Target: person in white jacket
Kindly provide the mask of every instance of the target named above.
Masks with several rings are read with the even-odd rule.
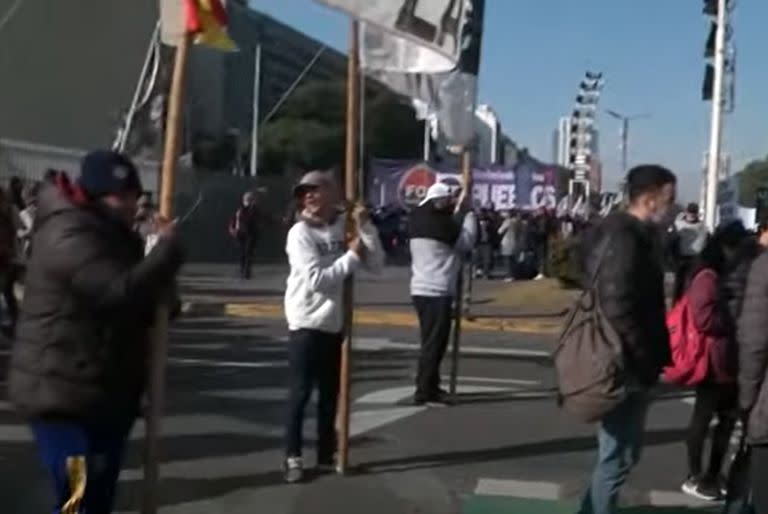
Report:
[[[317,464],[320,471],[332,470],[335,466],[335,456],[337,448],[335,424],[339,382],[343,319],[343,284],[361,265],[374,272],[378,272],[384,264],[384,254],[377,230],[369,220],[366,210],[361,206],[356,206],[352,213],[354,228],[351,240],[347,239],[345,213],[339,210],[339,189],[331,173],[313,170],[304,176],[294,190],[299,217],[288,233],[286,247],[290,268],[285,294],[285,312],[289,330],[290,395],[286,434],[285,480],[289,483],[301,482],[304,478],[303,447],[303,426],[305,410],[313,389],[318,389],[317,424]]]

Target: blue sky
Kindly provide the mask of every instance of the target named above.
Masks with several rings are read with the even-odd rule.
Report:
[[[604,71],[606,82],[601,105],[630,115],[648,113],[652,117],[632,123],[629,163],[659,162],[670,166],[680,176],[682,197],[697,199],[702,159],[708,144],[710,104],[700,101],[701,82],[704,69],[703,49],[709,24],[701,12],[702,0],[487,0],[485,35],[480,80],[480,102],[490,104],[500,116],[506,133],[542,160],[551,160],[553,134],[558,118],[571,112],[578,84],[587,68]],[[767,0],[737,0],[733,23],[738,53],[736,111],[726,118],[725,141],[736,171],[751,160],[768,156],[768,67],[766,61],[765,21],[768,17]],[[348,25],[345,17],[310,0],[251,0],[251,5],[343,51],[347,46]],[[602,113],[598,119],[606,187],[615,186],[619,172],[619,127],[617,121]]]

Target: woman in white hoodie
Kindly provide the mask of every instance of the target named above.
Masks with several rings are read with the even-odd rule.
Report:
[[[338,209],[339,195],[337,184],[329,172],[313,171],[304,175],[294,190],[299,212],[297,220],[288,233],[286,247],[290,268],[285,295],[285,310],[289,331],[289,362],[291,386],[286,434],[285,480],[290,483],[300,482],[304,476],[302,431],[306,406],[314,388],[318,389],[317,436],[317,463],[320,470],[330,470],[335,466],[336,442],[335,423],[338,394],[343,321],[343,285],[346,278],[351,276],[361,264],[371,271],[378,272],[383,265],[384,255],[376,228],[370,222],[364,208],[356,207],[352,213],[355,229],[351,238],[345,237],[346,222],[344,213]]]

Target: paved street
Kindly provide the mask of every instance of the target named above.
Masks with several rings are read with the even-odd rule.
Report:
[[[264,511],[273,514],[391,514],[396,513],[449,514],[574,512],[573,507],[555,505],[547,500],[576,501],[592,465],[594,443],[590,428],[573,422],[556,408],[552,395],[553,373],[547,362],[553,336],[482,331],[465,333],[460,373],[460,404],[452,408],[431,410],[408,406],[418,340],[413,328],[362,326],[356,331],[352,428],[354,437],[351,457],[355,468],[349,477],[324,476],[295,487],[281,484],[281,434],[286,392],[285,328],[280,321],[210,316],[184,318],[173,330],[170,356],[168,412],[164,423],[161,496],[164,513],[238,514]],[[628,486],[625,500],[632,505],[688,502],[676,492],[685,474],[682,436],[691,407],[678,394],[659,400],[652,410],[645,459]],[[27,432],[6,403],[0,412],[0,501],[14,514],[48,513],[49,493]],[[140,498],[142,426],[137,426],[121,482],[120,512],[135,512]],[[311,421],[307,429],[308,442],[313,440]]]

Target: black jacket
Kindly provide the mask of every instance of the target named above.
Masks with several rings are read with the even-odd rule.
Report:
[[[129,227],[106,212],[95,207],[77,206],[55,186],[48,186],[40,194],[36,231],[33,237],[34,250],[28,264],[25,293],[16,340],[13,347],[9,373],[9,396],[21,413],[31,419],[79,419],[87,416],[117,413],[132,415],[136,413],[146,380],[149,332],[158,303],[171,288],[182,261],[181,251],[173,240],[162,240],[145,259],[141,240]]]
[[[768,371],[768,252],[763,252],[754,261],[749,272],[744,299],[738,323],[738,346],[739,362],[738,379],[741,410],[751,411],[748,424],[747,435],[750,444],[763,445],[768,444],[768,385],[766,378]]]
[[[602,242],[608,237],[610,242],[598,275],[597,290],[604,314],[622,338],[628,373],[643,385],[648,386],[655,384],[662,369],[672,361],[667,328],[661,249],[653,228],[624,212],[617,212],[609,216],[589,234],[585,238],[586,276],[592,276],[595,272]]]

